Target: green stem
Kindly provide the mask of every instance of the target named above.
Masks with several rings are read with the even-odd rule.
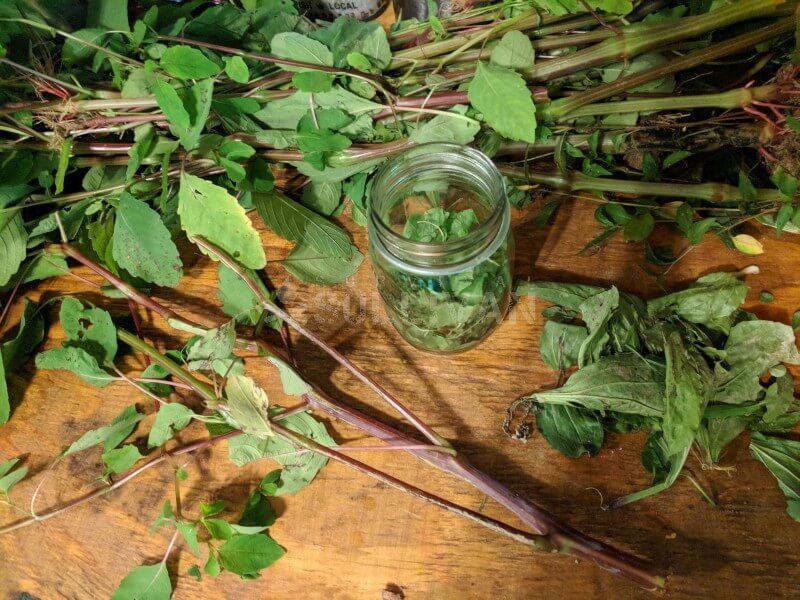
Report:
[[[582,106],[603,100],[644,84],[674,73],[701,65],[709,62],[744,50],[793,31],[796,25],[796,20],[792,18],[779,21],[773,24],[708,47],[697,50],[653,68],[620,78],[612,82],[569,97],[553,101],[548,109],[548,115],[557,120],[569,115]]]
[[[575,171],[569,171],[564,174],[551,172],[545,173],[527,170],[522,167],[513,167],[506,165],[498,165],[499,170],[507,176],[545,185],[553,188],[572,191],[584,190],[645,196],[692,198],[714,203],[733,202],[742,202],[746,200],[738,188],[727,184],[711,182],[699,184],[686,184],[633,181],[609,178],[601,178],[591,177]],[[782,198],[778,189],[756,189],[756,200],[760,202],[778,202]]]
[[[211,387],[197,378],[166,356],[142,340],[134,334],[118,327],[117,334],[118,338],[135,350],[143,353],[150,357],[152,361],[160,366],[172,375],[192,387],[192,389],[202,396],[208,406],[212,408],[217,404],[217,395]]]
[[[741,88],[714,94],[690,95],[682,96],[678,95],[661,98],[653,98],[633,99],[614,102],[602,102],[586,105],[570,111],[566,118],[571,119],[589,116],[613,114],[653,112],[672,110],[682,110],[698,108],[711,108],[732,109],[744,106],[749,106],[753,100],[766,101],[774,99],[780,90],[778,85],[768,85],[759,87]],[[553,118],[553,109],[557,113],[563,112],[556,103],[537,106],[537,116],[546,121]]]
[[[500,21],[487,30],[464,34],[455,35],[449,38],[398,51],[393,54],[393,58],[387,70],[390,71],[407,67],[410,62],[420,59],[426,59],[465,49],[478,42],[499,37],[504,33],[511,30],[517,30],[522,31],[536,27],[542,23],[542,18],[533,10],[516,17]]]
[[[643,25],[639,24],[622,29],[619,34],[596,45],[554,60],[538,63],[524,73],[532,81],[548,81],[581,70],[613,62],[626,60],[651,50],[657,49],[676,42],[705,34],[713,30],[723,28],[736,23],[774,14],[780,0],[750,0],[746,2],[738,2],[702,15],[682,18],[673,22],[651,25]]]

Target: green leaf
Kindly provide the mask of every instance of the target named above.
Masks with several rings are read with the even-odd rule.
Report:
[[[327,254],[317,251],[315,247],[302,241],[296,245],[282,263],[285,269],[300,281],[320,285],[334,285],[343,282],[357,272],[364,258],[360,251],[353,246],[351,258],[344,258],[336,254]]]
[[[240,263],[248,268],[259,269],[265,267],[266,259],[259,235],[255,230],[240,204],[225,189],[185,172],[181,174],[178,211],[181,219],[181,226],[188,235],[202,237],[218,246],[232,256]]]
[[[74,297],[65,297],[62,301],[59,316],[61,325],[68,339],[67,346],[74,346],[82,349],[97,359],[98,364],[112,363],[117,352],[117,337],[116,328],[108,312],[96,307],[85,309],[82,303]]]
[[[225,57],[225,72],[230,79],[239,83],[248,83],[250,77],[249,70],[244,60],[239,56],[235,56]]]
[[[777,480],[780,487],[787,499],[787,512],[796,520],[800,522],[800,442],[773,436],[768,436],[758,432],[754,432],[751,437],[750,450],[752,457],[765,465]]]
[[[60,149],[57,170],[55,177],[55,194],[57,195],[62,193],[64,188],[64,180],[69,164],[73,139],[70,137],[66,137],[63,141]]]
[[[665,340],[666,371],[664,401],[665,405],[662,425],[665,447],[670,456],[680,455],[684,449],[691,445],[700,426],[702,416],[706,406],[715,393],[714,378],[705,361],[694,349],[685,346],[681,336],[677,331],[672,331]]]
[[[664,317],[670,314],[674,314],[688,321],[695,323],[716,323],[731,316],[744,302],[748,289],[747,285],[730,273],[720,272],[707,275],[700,278],[686,289],[648,301],[647,308],[649,314],[653,316]]]
[[[235,321],[230,321],[218,327],[210,329],[195,343],[190,347],[187,358],[190,368],[194,370],[212,370],[214,361],[223,360],[229,358],[233,350],[236,338]]]
[[[220,262],[218,273],[218,296],[222,304],[223,311],[238,322],[251,325],[255,325],[259,322],[263,309],[261,302],[246,283],[235,273],[224,264]],[[254,272],[248,271],[249,275],[257,284],[266,297],[271,297],[271,294]]]
[[[273,539],[264,534],[255,534],[253,535],[237,535],[219,547],[219,558],[222,565],[226,570],[243,576],[254,574],[269,566],[282,557],[285,552]]]
[[[611,340],[611,331],[607,325],[620,305],[620,296],[618,290],[613,286],[609,289],[587,299],[578,307],[589,332],[588,336],[581,346],[578,357],[578,363],[581,368],[585,367],[588,363],[596,361],[605,351],[607,345]]]
[[[232,374],[228,378],[225,388],[225,394],[227,401],[227,410],[232,418],[244,433],[260,438],[265,438],[273,435],[272,429],[269,422],[268,411],[269,402],[266,393],[248,376]]]
[[[771,292],[764,290],[760,292],[759,297],[760,302],[765,303],[770,303],[774,301],[775,299],[774,295]]]
[[[358,53],[366,57],[379,69],[385,69],[391,61],[391,51],[385,31],[377,22],[363,22],[348,16],[340,16],[328,27],[314,31],[310,35],[332,49],[334,65],[341,68],[347,66],[347,56],[352,53]]]
[[[225,510],[226,504],[224,500],[217,500],[211,503],[207,503],[201,502],[201,513],[204,518],[216,515],[221,513]]]
[[[182,275],[182,264],[176,247],[161,217],[144,202],[126,192],[121,195],[116,214],[112,252],[116,262],[134,276],[160,286],[176,287]]]
[[[239,533],[259,533],[274,523],[276,519],[275,513],[270,503],[258,488],[249,496],[241,517],[237,526],[232,526],[233,529]]]
[[[524,33],[515,30],[505,33],[498,44],[492,51],[490,60],[491,64],[509,69],[523,71],[533,67],[535,58],[535,54],[530,39]]]
[[[113,473],[117,474],[126,472],[139,460],[144,457],[135,445],[127,444],[117,448],[110,449],[103,453],[102,457],[107,469],[105,474]]]
[[[341,205],[342,187],[341,183],[314,182],[312,181],[303,187],[301,202],[307,207],[314,211],[323,215],[330,215]]]
[[[87,26],[100,29],[129,32],[130,29],[128,21],[128,0],[89,0],[87,14]]]
[[[159,79],[153,84],[153,90],[156,101],[170,123],[180,129],[185,129],[190,127],[191,123],[191,118],[176,90],[166,81]]]
[[[239,467],[254,461],[272,457],[284,466],[281,477],[281,484],[275,495],[294,494],[310,483],[327,462],[327,458],[316,453],[304,451],[295,447],[289,442],[277,436],[264,439],[248,435],[241,435],[230,439],[228,445],[230,460]],[[327,432],[324,425],[305,412],[281,420],[282,425],[321,444],[331,447],[337,445]]]
[[[201,79],[214,76],[220,72],[220,67],[204,55],[199,49],[184,45],[178,45],[167,48],[161,57],[160,66],[170,75],[183,79]]]
[[[299,91],[313,93],[326,92],[331,90],[334,78],[334,74],[316,71],[302,71],[294,74],[292,78],[293,84]]]
[[[62,457],[87,449],[102,442],[106,451],[113,449],[131,434],[139,421],[146,416],[138,412],[134,404],[125,408],[110,424],[88,432],[76,441],[64,449],[60,455]]]
[[[0,286],[5,285],[19,269],[26,255],[26,244],[28,237],[20,212],[13,210],[3,210],[0,214]]]
[[[765,372],[782,363],[793,364],[800,364],[800,357],[795,342],[794,330],[788,325],[776,322],[756,320],[741,322],[732,327],[724,348],[727,369],[718,368],[716,373],[718,386],[715,401],[740,404],[756,400],[763,389],[760,383],[760,378]]]
[[[37,355],[35,361],[36,367],[42,369],[65,369],[75,374],[88,383],[96,387],[104,387],[110,383],[114,378],[98,366],[97,359],[86,351],[78,347],[71,346],[48,350]]]
[[[713,466],[717,464],[724,450],[730,442],[741,434],[747,428],[747,423],[745,419],[737,418],[724,418],[720,419],[709,419],[705,425],[701,425],[697,432],[695,441],[702,451],[705,460],[709,466]]]
[[[579,311],[582,303],[588,298],[604,292],[603,288],[587,285],[556,282],[538,282],[522,281],[517,284],[515,292],[519,295],[531,295],[541,300],[555,304],[574,311]]]
[[[273,364],[278,369],[281,380],[284,393],[288,395],[296,395],[301,396],[312,391],[312,387],[288,364],[276,356],[270,356],[266,359]]]
[[[181,522],[177,522],[176,527],[186,542],[188,547],[196,556],[200,556],[201,552],[197,537],[197,526],[195,523]]]
[[[470,102],[492,128],[500,134],[510,139],[534,143],[536,139],[536,114],[531,94],[521,76],[509,69],[479,62],[474,78],[469,82],[468,93]]]
[[[7,499],[11,488],[24,478],[28,472],[28,467],[22,467],[12,470],[16,466],[20,459],[16,458],[0,462],[0,494],[3,494]]]
[[[623,230],[625,241],[632,241],[636,242],[645,240],[652,233],[655,223],[653,216],[649,211],[644,213],[634,216],[624,225]]]
[[[532,400],[544,404],[556,404],[576,406],[592,410],[604,410],[625,413],[659,417],[663,414],[664,408],[663,398],[665,373],[662,365],[631,354],[622,354],[614,356],[605,356],[579,370],[571,376],[564,386],[557,389],[538,392],[530,396]]]
[[[413,131],[409,137],[412,141],[419,144],[431,142],[450,142],[460,144],[468,144],[472,142],[480,129],[479,122],[465,118],[459,112],[453,111],[453,116],[442,114],[422,123],[418,128]]]
[[[662,168],[666,169],[692,155],[692,152],[684,150],[679,150],[672,152],[666,156],[662,163]]]
[[[716,219],[711,217],[702,219],[691,224],[686,234],[691,244],[696,245],[701,242],[705,234],[718,224]]]
[[[160,406],[149,434],[148,439],[148,448],[160,447],[180,431],[189,425],[194,415],[193,411],[184,405],[178,402],[171,402]]]
[[[560,323],[549,319],[545,324],[540,341],[540,354],[542,359],[547,365],[556,370],[565,369],[577,363],[580,349],[582,345],[588,336],[588,331],[583,326]]]
[[[270,45],[272,54],[278,57],[311,64],[325,66],[333,66],[333,56],[328,48],[320,42],[295,32],[286,32],[277,34],[273,37]],[[286,71],[299,71],[308,70],[307,68],[288,65],[278,65]]]
[[[234,532],[229,523],[222,519],[203,519],[203,524],[206,528],[213,539],[228,540],[234,536]]]
[[[597,416],[592,412],[568,405],[544,405],[537,414],[536,419],[537,425],[543,436],[552,447],[568,457],[577,458],[585,454],[592,456],[598,453],[603,443],[604,435],[603,428]]]
[[[191,87],[182,90],[182,102],[190,117],[190,126],[186,128],[175,128],[174,133],[179,137],[181,145],[187,150],[193,150],[197,147],[208,117],[212,101],[214,82],[211,78],[200,81]]]
[[[218,559],[213,553],[209,553],[207,561],[204,567],[204,572],[212,577],[217,577],[221,571],[221,567]]]
[[[314,250],[320,255],[350,260],[357,252],[344,231],[331,222],[277,191],[263,194],[253,194],[253,200],[257,211],[264,223],[280,236],[299,243]]]
[[[112,595],[111,600],[169,600],[172,593],[172,587],[166,566],[163,562],[153,565],[135,567],[122,581],[119,586]]]

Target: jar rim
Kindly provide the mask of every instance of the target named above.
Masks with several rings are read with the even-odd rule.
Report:
[[[368,208],[368,219],[370,239],[403,267],[414,266],[416,271],[430,273],[442,273],[443,263],[449,255],[468,253],[460,262],[446,265],[446,271],[456,271],[468,267],[476,257],[481,260],[495,251],[505,236],[510,224],[510,211],[504,183],[501,175],[490,158],[478,150],[469,146],[446,142],[430,142],[413,146],[392,158],[381,166],[373,181]],[[437,170],[447,171],[445,167],[436,165],[447,165],[446,157],[456,157],[470,164],[475,170],[462,172],[477,182],[484,183],[486,178],[490,178],[493,198],[484,199],[495,201],[491,213],[474,229],[462,237],[441,242],[423,242],[412,240],[393,230],[375,208],[375,191],[392,187],[391,179],[401,167],[408,167],[408,162],[415,154],[421,159],[415,170],[422,172]]]

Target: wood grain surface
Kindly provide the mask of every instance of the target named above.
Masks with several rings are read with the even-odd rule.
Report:
[[[721,460],[735,471],[703,471],[693,459],[689,468],[717,500],[717,508],[708,505],[684,478],[667,492],[624,509],[603,511],[600,502],[646,486],[649,480],[639,461],[642,436],[609,436],[599,457],[574,460],[562,457],[537,436],[525,444],[508,439],[500,428],[507,405],[519,395],[552,383],[557,375],[539,360],[537,345],[543,321],[535,301],[523,298],[488,341],[464,354],[443,357],[421,353],[406,345],[389,324],[378,299],[368,263],[346,284],[325,289],[297,283],[278,265],[291,246],[262,229],[272,283],[281,287],[291,312],[376,377],[475,463],[518,493],[536,501],[582,531],[651,559],[669,574],[667,598],[800,598],[800,526],[786,515],[783,495],[763,465],[749,459],[745,437],[734,443]],[[646,598],[653,595],[590,564],[534,551],[337,465],[330,463],[309,488],[275,502],[280,516],[271,533],[288,553],[258,581],[242,581],[230,574],[198,583],[184,575],[177,580],[174,598],[379,599],[387,588],[409,599]],[[122,489],[48,521],[0,537],[0,598],[106,598],[134,565],[160,560],[167,545],[167,533],[148,531],[163,501],[171,497],[173,465],[161,464]],[[21,455],[33,474],[12,493],[24,505],[53,456],[83,432],[106,423],[132,401],[152,413],[151,402],[121,382],[98,391],[65,372],[39,371],[31,364],[9,377],[15,407],[11,421],[0,429],[0,459]],[[517,277],[618,285],[619,289],[650,296],[660,293],[654,280],[642,270],[641,248],[618,240],[591,257],[576,253],[597,231],[591,201],[565,202],[552,225],[537,233],[532,220],[538,205],[515,218]],[[763,257],[744,257],[710,237],[667,275],[667,288],[675,289],[710,271],[760,265],[761,274],[746,278],[751,287],[747,305],[761,316],[788,322],[800,303],[796,271],[799,239],[788,235],[777,241],[769,230],[752,230],[767,248]],[[184,484],[185,512],[197,511],[200,500],[225,499],[232,514],[241,510],[247,494],[274,464],[264,460],[239,469],[231,465],[223,442],[188,464],[189,478]],[[474,509],[521,526],[497,505],[463,483],[398,452],[359,454],[365,461]],[[158,299],[204,322],[221,322],[215,266],[191,247],[181,247],[188,275],[177,290],[158,291]],[[317,383],[369,413],[397,424],[396,416],[317,349],[298,339],[295,347],[301,364]],[[99,448],[68,457],[50,475],[36,504],[40,510],[83,493],[101,471]],[[110,309],[117,318],[129,316],[126,302],[104,299],[77,280],[62,277],[25,291],[33,299],[74,293]],[[176,347],[182,340],[155,316],[143,313],[145,337],[161,348]],[[253,358],[247,366],[276,403],[285,403],[273,370]],[[183,573],[198,560],[181,543],[169,562],[171,573]],[[330,428],[339,443],[371,443],[358,432],[334,422]],[[50,328],[46,347],[57,345],[62,335],[55,310],[49,310]],[[178,436],[183,442],[204,435],[197,422]],[[129,354],[123,363],[132,373],[143,367],[142,357]],[[757,303],[760,290],[770,290],[777,298],[770,306]],[[349,224],[355,243],[365,249],[365,232]],[[19,518],[13,510],[0,506],[1,524]],[[152,415],[138,427],[140,437],[148,430]],[[84,268],[75,272],[96,281]],[[9,322],[18,322],[17,306]]]

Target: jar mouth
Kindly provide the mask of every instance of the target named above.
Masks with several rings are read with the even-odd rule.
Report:
[[[504,238],[510,222],[508,202],[503,179],[491,160],[485,154],[471,147],[452,143],[434,142],[416,145],[389,160],[380,168],[373,181],[368,209],[368,220],[371,240],[386,250],[388,254],[408,265],[426,269],[438,267],[457,267],[471,261]],[[394,202],[408,183],[433,173],[445,178],[451,176],[457,179],[485,203],[491,206],[491,211],[465,236],[439,242],[426,242],[411,240],[393,229],[383,216],[385,204]]]

